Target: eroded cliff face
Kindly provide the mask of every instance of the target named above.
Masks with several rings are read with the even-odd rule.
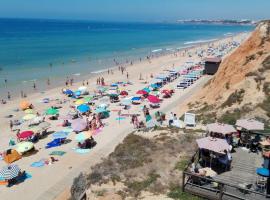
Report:
[[[190,104],[190,107],[195,106],[197,110],[203,111],[206,115],[210,113],[218,119],[223,120],[226,114],[233,114],[237,117],[259,117],[268,120],[270,116],[270,96],[269,98],[270,90],[270,21],[262,21],[246,41],[230,55],[224,59],[216,75],[208,82],[204,88],[194,99]]]

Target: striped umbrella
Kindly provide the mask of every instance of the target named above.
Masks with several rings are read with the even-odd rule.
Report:
[[[1,171],[0,170],[0,175],[3,179],[8,180],[12,179],[17,177],[20,171],[20,167],[19,169],[18,165],[9,165],[4,167],[3,167]]]

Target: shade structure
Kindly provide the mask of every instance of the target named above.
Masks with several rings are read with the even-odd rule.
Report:
[[[67,137],[69,133],[64,131],[60,131],[53,133],[52,136],[54,139],[63,139]]]
[[[86,96],[88,97],[84,97],[84,98],[85,103],[89,103],[92,99],[93,100],[94,97],[92,96]]]
[[[98,107],[95,111],[95,113],[100,113],[107,112],[107,109],[103,107]]]
[[[243,128],[247,130],[264,130],[264,123],[258,121],[254,119],[241,119],[236,121],[236,126],[242,127]]]
[[[257,174],[264,177],[269,177],[270,176],[269,169],[263,168],[257,168],[256,171]]]
[[[31,119],[31,122],[30,120],[29,125],[34,125],[39,124],[43,122],[43,117],[41,116],[36,116],[35,118]]]
[[[132,96],[131,101],[140,101],[142,99],[139,97],[133,97]]]
[[[34,148],[34,144],[31,142],[21,142],[17,144],[16,147],[16,151],[17,151],[22,154],[33,149]]]
[[[21,101],[20,103],[20,107],[23,111],[24,110],[28,109],[31,105],[31,103],[27,101]]]
[[[126,91],[122,91],[121,90],[120,95],[125,96],[129,95],[128,94],[128,92]]]
[[[132,104],[131,98],[127,98],[123,99],[121,103],[124,105],[128,105],[127,106]]]
[[[160,101],[160,100],[157,96],[151,95],[150,95],[146,98],[148,98],[149,102],[154,103],[159,103]]]
[[[72,91],[68,89],[63,92],[67,95],[73,95],[73,91]]]
[[[55,115],[59,113],[59,110],[52,108],[48,108],[50,109],[47,109],[45,113],[47,114],[45,115]]]
[[[149,93],[144,90],[140,90],[136,92],[136,94],[145,95],[147,95]]]
[[[224,153],[224,150],[228,150],[227,151],[231,148],[225,139],[214,138],[210,137],[204,137],[206,138],[197,139],[196,141],[200,149],[205,149],[218,153]]]
[[[215,123],[211,123],[213,124],[209,124],[208,123],[207,128],[209,132],[220,133],[224,135],[232,133],[237,132],[235,128],[231,125],[227,124]]]
[[[78,91],[86,91],[87,89],[87,87],[85,86],[80,86],[78,89]]]
[[[147,91],[145,92],[149,93],[151,92],[150,88],[143,88],[143,91]]]
[[[28,131],[24,131],[18,134],[17,137],[20,139],[25,139],[30,137],[35,133],[33,131],[27,130]]]
[[[6,180],[10,180],[17,177],[19,175],[20,169],[18,166],[19,165],[10,165],[3,167],[0,172],[0,176],[4,179]]]
[[[73,120],[72,123],[72,129],[77,132],[80,132],[86,129],[87,125],[87,122],[83,119],[78,118],[78,119]]]
[[[85,103],[85,100],[84,99],[80,99],[75,102],[76,105],[80,105]]]
[[[82,104],[78,106],[77,109],[79,112],[84,113],[90,111],[90,107],[89,106],[85,104]]]
[[[100,104],[96,107],[98,108],[102,108],[106,109],[108,106],[108,104],[103,103],[101,104]]]
[[[28,114],[26,115],[22,118],[22,119],[26,121],[34,119],[36,116],[35,114]]]
[[[9,164],[18,160],[21,159],[22,156],[14,149],[10,150],[9,154],[5,153],[3,157],[3,160],[8,164]]]
[[[34,110],[32,109],[27,109],[23,112],[25,112],[25,114],[33,114],[34,112]]]
[[[76,141],[81,142],[91,137],[92,136],[92,132],[90,131],[84,131],[86,132],[82,132],[76,135],[75,137]]]

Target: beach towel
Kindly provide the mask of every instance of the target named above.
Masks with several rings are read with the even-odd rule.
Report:
[[[46,149],[55,147],[60,146],[61,146],[62,142],[65,138],[58,138],[56,139],[55,139],[47,144],[45,148],[46,148]]]
[[[37,162],[34,162],[29,166],[34,167],[43,167],[45,164],[44,160],[41,160]]]
[[[53,151],[48,155],[62,156],[67,152],[64,151]]]
[[[126,119],[125,117],[117,117],[116,120],[118,121]]]
[[[94,137],[95,136],[102,132],[102,129],[100,128],[98,129],[96,129],[93,133]]]
[[[74,151],[77,153],[81,154],[85,154],[90,152],[90,149],[82,149],[78,148]]]

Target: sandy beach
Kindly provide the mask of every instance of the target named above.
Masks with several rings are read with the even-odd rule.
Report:
[[[28,199],[37,199],[41,200],[58,199],[65,199],[74,178],[81,172],[88,170],[95,164],[110,153],[123,139],[127,135],[133,130],[129,117],[125,117],[121,120],[117,120],[118,112],[121,108],[118,102],[114,104],[110,103],[109,110],[111,110],[111,116],[102,122],[106,125],[93,137],[98,144],[86,154],[78,154],[72,148],[76,147],[75,133],[70,133],[68,137],[71,141],[70,143],[50,149],[45,149],[46,144],[52,140],[51,135],[35,143],[35,148],[39,151],[35,154],[21,159],[15,162],[20,168],[31,174],[32,178],[27,179],[22,183],[9,188],[0,185],[0,193],[1,199],[5,199],[14,200],[20,198],[21,200]],[[176,67],[183,66],[187,61],[199,62],[202,58],[197,56],[198,52],[205,51],[204,57],[207,57],[207,50],[210,45],[217,48],[233,41],[241,42],[246,39],[249,33],[243,33],[236,36],[226,38],[210,43],[198,45],[184,53],[184,51],[178,52],[176,56],[173,54],[151,59],[151,62],[144,61],[128,66],[123,74],[117,69],[113,69],[113,74],[104,72],[88,79],[89,82],[88,89],[91,94],[96,88],[96,81],[97,77],[104,77],[105,83],[109,85],[117,81],[130,81],[133,85],[128,85],[124,88],[130,95],[135,95],[138,90],[144,88],[151,80],[151,74],[154,76],[167,70],[171,70]],[[67,97],[61,92],[62,88],[56,87],[45,91],[41,93],[36,93],[29,95],[26,99],[34,105],[35,111],[43,114],[46,109],[54,105],[58,105],[56,99],[67,100],[67,103],[61,104],[60,115],[65,115],[74,103],[73,99]],[[0,122],[0,151],[2,152],[9,149],[9,140],[12,138],[16,140],[16,132],[11,132],[9,126],[9,120],[20,119],[26,114],[22,111],[16,112],[14,110],[19,107],[19,103],[23,99],[19,98],[11,101],[4,105],[1,105]],[[186,101],[193,95],[200,90],[203,86],[211,77],[204,76],[186,90],[177,90],[176,86],[182,78],[181,77],[165,86],[175,88],[175,93],[170,99],[164,99],[159,110],[167,113],[171,111],[177,113],[179,118],[183,113],[179,113],[182,102]],[[67,152],[62,157],[56,157],[60,160],[53,164],[38,168],[31,167],[30,164],[44,158],[49,158],[49,153],[55,150],[59,150]],[[149,104],[145,101],[139,106],[133,106],[128,111],[122,110],[122,115],[129,114],[139,114],[142,120],[143,116],[141,106]],[[54,132],[64,130],[61,126],[62,120],[51,121],[46,118],[51,124],[49,131]],[[82,82],[78,82],[68,88],[75,90],[82,85]],[[99,99],[95,104],[108,103],[105,99]],[[52,100],[47,104],[40,102],[45,98]],[[0,169],[7,164],[3,161],[0,161]],[[14,115],[11,119],[5,117],[8,115]],[[152,115],[157,110],[149,110]],[[143,80],[139,80],[140,75],[142,75]],[[128,80],[126,75],[127,71],[129,75]]]

